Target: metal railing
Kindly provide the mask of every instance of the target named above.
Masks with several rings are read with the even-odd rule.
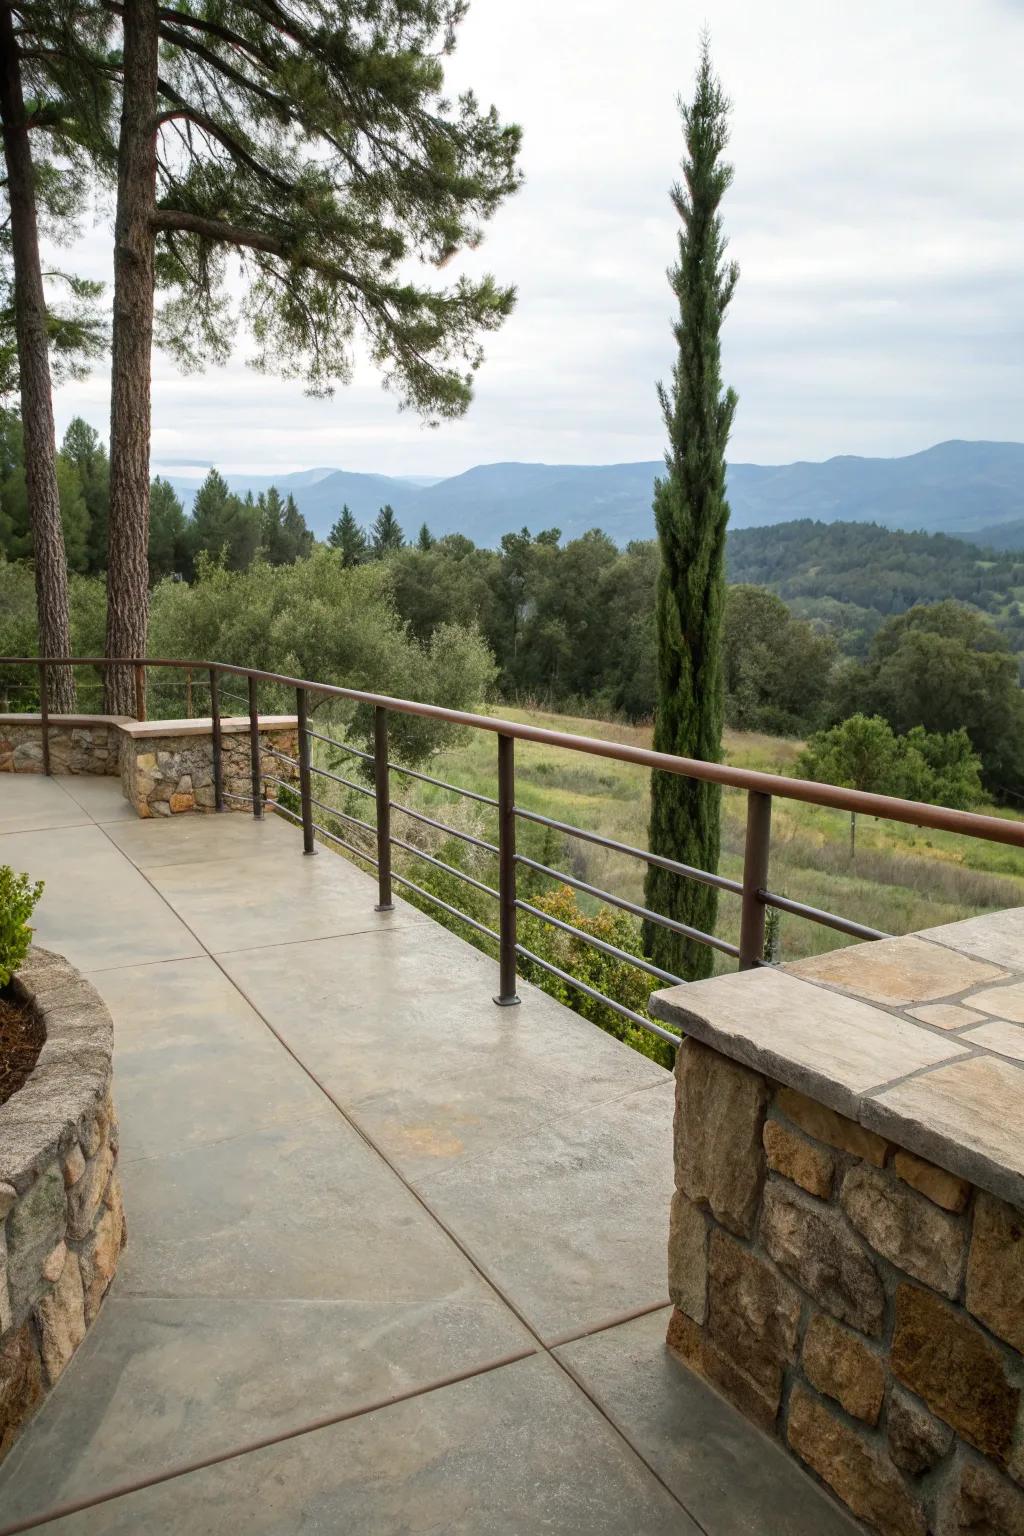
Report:
[[[137,719],[145,719],[147,670],[172,668],[186,673],[190,715],[193,673],[209,680],[215,809],[225,810],[220,697],[228,695],[248,705],[251,778],[251,805],[257,819],[264,814],[264,784],[271,783],[295,794],[293,783],[263,770],[263,755],[281,758],[297,772],[299,812],[275,801],[274,809],[301,827],[305,855],[315,854],[317,834],[377,870],[378,912],[392,911],[395,883],[468,925],[496,945],[499,967],[498,1006],[516,1006],[520,959],[603,1004],[633,1024],[675,1046],[677,1037],[637,1011],[606,995],[518,942],[518,917],[521,912],[668,985],[683,979],[644,958],[559,918],[519,896],[517,874],[523,869],[558,881],[587,896],[729,956],[744,970],[764,964],[766,913],[770,907],[864,941],[890,937],[882,931],[771,891],[769,884],[772,802],[780,798],[1024,848],[1024,822],[661,753],[654,750],[225,663],[188,660],[77,658],[0,658],[0,667],[31,667],[37,669],[44,772],[50,773],[50,734],[55,722],[48,709],[48,673],[54,666],[133,667]],[[684,776],[747,792],[742,879],[735,880],[541,814],[515,802],[515,742],[531,742]],[[692,927],[516,851],[517,824],[524,821],[730,893],[740,900],[739,944]],[[492,733],[497,737],[497,798],[491,797],[390,760],[389,714],[409,715]],[[392,772],[487,806],[497,814],[496,844],[391,798]],[[394,847],[421,860],[493,899],[497,906],[497,927],[490,927],[391,867]],[[497,886],[492,886],[391,831],[393,810],[497,859]],[[342,700],[373,708],[373,752],[367,752],[310,727],[310,698]],[[299,757],[293,759],[260,740],[259,684],[294,692]],[[376,814],[373,823],[324,802],[312,790],[318,776],[374,801]],[[312,761],[312,741],[324,742],[367,765],[370,787]],[[375,854],[315,821],[315,808],[372,838]],[[220,679],[244,679],[247,694],[226,694]]]

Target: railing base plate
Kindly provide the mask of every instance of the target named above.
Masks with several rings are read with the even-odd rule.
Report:
[[[493,995],[493,1002],[500,1007],[511,1007],[520,1005],[521,1000],[518,996],[504,997],[497,995]]]
[[[380,913],[387,912],[391,912],[395,910],[394,904],[390,903],[384,904],[378,903],[374,905],[374,911]]]

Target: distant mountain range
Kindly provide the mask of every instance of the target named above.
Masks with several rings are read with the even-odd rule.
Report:
[[[391,504],[410,538],[424,521],[435,536],[459,531],[483,546],[494,546],[508,530],[559,528],[567,539],[599,527],[620,544],[653,536],[652,490],[663,464],[657,461],[611,465],[549,465],[510,462],[477,466],[460,475],[434,481],[422,476],[395,477],[322,468],[280,476],[226,475],[233,490],[259,492],[272,484],[294,496],[310,527],[323,538],[346,502],[359,520],[368,524],[385,501]],[[875,522],[892,529],[943,532],[1002,549],[1024,549],[1024,443],[952,440],[907,457],[884,459],[852,456],[774,466],[738,463],[728,466],[732,529],[762,527],[806,517],[826,522]],[[171,477],[172,483],[188,508],[201,481]]]

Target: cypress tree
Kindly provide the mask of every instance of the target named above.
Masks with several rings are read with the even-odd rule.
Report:
[[[721,387],[720,327],[738,278],[738,267],[725,259],[726,242],[718,207],[732,177],[732,167],[721,159],[728,140],[729,104],[713,71],[705,38],[692,103],[681,108],[685,137],[684,184],[672,187],[672,201],[681,221],[678,263],[669,270],[670,283],[678,301],[678,319],[673,330],[679,348],[670,389],[659,384],[659,397],[669,438],[665,477],[655,483],[654,507],[661,557],[656,599],[658,692],[653,746],[660,751],[713,761],[720,758],[723,715],[722,633],[725,595],[724,555],[728,507],[725,495],[725,451],[736,403],[736,394]],[[654,772],[651,789],[650,850],[709,871],[717,870],[720,848],[720,788],[676,775]],[[651,866],[645,888],[647,907],[706,932],[714,931],[718,895],[713,888]],[[644,925],[644,947],[650,959],[688,980],[711,974],[712,950],[648,921]]]

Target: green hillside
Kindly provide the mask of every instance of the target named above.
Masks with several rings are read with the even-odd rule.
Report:
[[[731,582],[763,585],[780,594],[801,616],[825,619],[837,627],[852,651],[862,650],[882,620],[921,602],[933,602],[952,597],[990,614],[1010,640],[1014,650],[1024,653],[1024,553],[997,553],[942,534],[896,532],[872,523],[824,523],[807,519],[767,527],[732,531],[728,544],[728,577]]]

